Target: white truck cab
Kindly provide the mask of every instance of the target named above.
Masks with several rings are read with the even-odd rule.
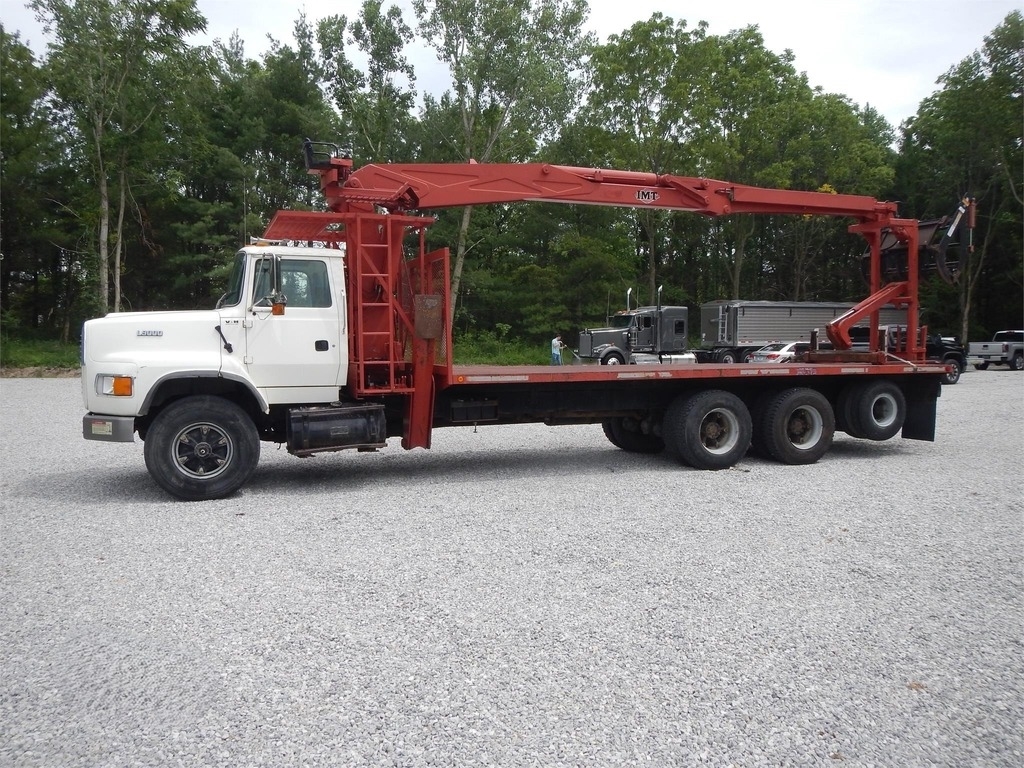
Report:
[[[132,419],[146,414],[162,387],[198,378],[217,378],[243,383],[264,413],[274,404],[336,401],[339,390],[346,382],[348,366],[347,313],[342,249],[298,247],[263,242],[244,247],[236,255],[226,292],[211,310],[162,312],[114,313],[85,323],[82,339],[82,386],[87,415],[84,428],[87,439],[131,440]]]

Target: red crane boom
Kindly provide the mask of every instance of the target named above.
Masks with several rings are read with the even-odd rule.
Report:
[[[855,218],[849,230],[866,237],[871,255],[868,298],[827,326],[826,333],[837,350],[851,349],[849,329],[868,315],[876,328],[878,308],[889,303],[907,310],[904,344],[897,352],[916,362],[925,359],[924,331],[918,327],[918,259],[919,237],[917,220],[897,218],[897,204],[864,196],[763,188],[714,179],[614,170],[592,169],[546,164],[370,164],[354,170],[351,159],[342,155],[333,144],[305,142],[307,169],[320,177],[321,189],[333,214],[371,214],[382,208],[392,213],[510,202],[547,202],[677,210],[712,216],[743,214],[822,215]],[[311,215],[283,211],[276,216],[265,236],[284,239],[313,240],[333,221],[330,214]],[[883,286],[880,254],[883,230],[907,245],[907,280]],[[877,340],[872,338],[871,351],[877,351]]]

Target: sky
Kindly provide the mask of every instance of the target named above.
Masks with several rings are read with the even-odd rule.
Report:
[[[676,20],[685,19],[690,29],[703,19],[710,34],[724,34],[747,25],[757,25],[767,48],[777,53],[792,49],[796,69],[807,74],[809,82],[827,92],[844,94],[861,107],[871,105],[895,127],[915,114],[921,101],[939,88],[936,81],[945,71],[983,46],[984,39],[1012,10],[1024,10],[1024,0],[724,0],[590,0],[589,28],[603,41],[658,12]],[[207,33],[195,40],[196,44],[228,39],[237,30],[250,57],[256,57],[268,48],[267,35],[291,45],[291,31],[301,11],[311,22],[330,15],[357,16],[362,0],[301,0],[294,4],[270,0],[198,0],[197,5],[208,21]],[[18,0],[0,0],[0,18],[6,31],[15,32],[39,54],[45,49],[45,36],[33,13]],[[418,88],[438,94],[448,85],[447,71],[425,46],[408,54],[417,72]],[[408,25],[415,27],[410,0],[390,0],[404,9]]]

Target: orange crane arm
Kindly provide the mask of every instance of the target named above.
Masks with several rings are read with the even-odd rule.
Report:
[[[721,180],[637,172],[580,168],[547,164],[464,164],[411,164],[367,165],[347,174],[324,178],[323,189],[330,209],[341,212],[376,205],[395,211],[426,210],[471,205],[525,201],[587,204],[675,210],[714,216],[747,213],[847,216],[863,221],[887,219],[896,215],[896,205],[864,196],[760,188]]]
[[[370,164],[354,170],[352,160],[341,153],[335,145],[307,141],[304,147],[307,169],[318,176],[330,211],[336,214],[372,213],[381,208],[396,213],[485,204],[531,201],[677,210],[712,216],[750,214],[826,215],[856,219],[849,229],[866,237],[871,253],[870,298],[830,325],[827,333],[839,350],[850,347],[849,328],[867,316],[876,318],[882,286],[880,264],[882,230],[908,244],[908,280],[885,290],[886,299],[907,308],[907,335],[910,341],[909,356],[923,359],[923,347],[918,340],[917,310],[918,221],[898,218],[896,203],[879,201],[866,196],[764,188],[713,179],[627,171],[594,169],[538,163],[510,164],[453,163],[449,164]],[[266,236],[288,237],[300,218],[310,219],[307,226],[317,229],[322,225],[309,214],[294,213],[291,225],[280,214]]]

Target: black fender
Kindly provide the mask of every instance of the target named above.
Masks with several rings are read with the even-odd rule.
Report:
[[[149,415],[150,411],[166,402],[188,394],[214,394],[223,395],[240,392],[244,395],[239,399],[241,403],[269,415],[270,407],[265,398],[247,378],[233,374],[207,370],[175,371],[157,379],[149,390],[137,414],[141,417]]]

